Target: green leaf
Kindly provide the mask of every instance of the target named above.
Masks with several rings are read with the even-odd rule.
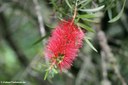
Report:
[[[58,8],[56,4],[56,1],[55,0],[51,0],[50,4],[53,4],[53,7],[58,10]]]
[[[95,51],[98,52],[94,46],[93,46],[89,40],[91,38],[86,37],[85,40],[90,47]]]
[[[45,25],[49,28],[54,28],[54,26],[52,26],[49,24],[45,23]]]
[[[49,71],[46,71],[44,78],[44,80],[46,80],[49,73]]]
[[[91,14],[90,13],[88,14],[78,14],[77,17],[82,19],[85,18],[85,19],[90,18],[99,18],[103,16],[103,13],[99,12]]]
[[[117,16],[107,22],[111,23],[116,21],[122,16],[123,12],[125,6],[126,0],[124,0],[123,6],[120,12]]]
[[[109,19],[112,19],[112,10],[110,9],[108,9],[108,15]]]
[[[77,17],[82,18],[95,18],[97,16],[94,14],[83,14],[81,15],[77,15]]]
[[[53,72],[57,74],[59,72],[54,68],[53,67]]]
[[[104,8],[106,6],[103,5],[101,6],[96,8],[90,9],[79,9],[79,11],[88,12],[96,12]]]
[[[69,16],[69,15],[64,12],[65,11],[60,10],[60,6],[59,8],[57,4],[56,6],[56,2],[58,1],[54,0],[51,0],[51,4],[53,4],[54,9],[56,9],[59,13]]]
[[[88,1],[89,0],[83,0],[79,2],[78,5],[80,5]]]
[[[48,34],[44,36],[39,39],[32,44],[32,46],[33,46],[39,43],[44,39],[50,35]]]
[[[89,27],[84,24],[80,23],[77,23],[77,25],[87,30],[87,31],[94,32],[94,30],[93,29]]]
[[[89,19],[85,18],[87,19],[81,19],[83,20],[94,23],[98,23],[100,22],[95,20]]]
[[[79,8],[78,9],[86,7],[87,4],[88,6],[89,2],[90,4],[92,0],[87,0],[86,3],[78,4],[82,6]]]
[[[72,8],[72,7],[69,2],[68,0],[65,0],[66,4],[68,5],[71,10]]]

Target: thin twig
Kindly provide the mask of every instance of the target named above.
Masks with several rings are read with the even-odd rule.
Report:
[[[44,37],[46,34],[43,22],[43,18],[41,12],[41,8],[39,4],[38,0],[33,0],[34,6],[35,4],[35,9],[38,20],[39,26],[41,37]],[[43,44],[44,46],[44,41]]]
[[[75,5],[74,13],[72,21],[72,24],[74,22],[77,12],[77,7]]]
[[[77,14],[77,0],[76,1],[74,10],[74,14],[72,18],[72,22],[70,23],[73,23]]]
[[[101,51],[101,56],[102,68],[103,74],[102,72],[103,79],[107,79],[108,74],[107,71],[107,64],[105,60],[105,55],[104,51]]]

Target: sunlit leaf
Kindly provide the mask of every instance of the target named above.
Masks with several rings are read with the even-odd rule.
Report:
[[[56,73],[58,73],[58,71],[54,68],[53,67],[53,72]]]
[[[44,80],[46,80],[48,76],[49,72],[50,71],[46,71],[44,78]]]
[[[77,25],[87,30],[87,31],[94,32],[94,30],[93,29],[89,27],[84,24],[80,23],[77,23]]]
[[[81,15],[77,15],[77,17],[82,18],[95,18],[97,16],[94,14],[83,14]]]
[[[94,20],[85,18],[86,19],[82,19],[82,20],[93,23],[99,23],[99,21],[98,20]]]
[[[117,16],[107,22],[111,23],[116,21],[121,17],[125,6],[126,0],[124,0],[123,6],[120,12]]]
[[[93,46],[89,40],[91,38],[86,37],[85,40],[90,47],[95,51],[98,52],[94,46]]]
[[[99,12],[91,14],[78,14],[77,17],[83,19],[84,19],[97,18],[99,18],[103,16],[103,13]]]
[[[89,0],[83,0],[79,2],[78,5],[82,4],[88,1]]]
[[[96,12],[104,8],[105,6],[104,5],[96,8],[90,9],[79,9],[79,11],[88,12]]]
[[[112,10],[110,9],[108,9],[108,15],[109,19],[112,19]]]

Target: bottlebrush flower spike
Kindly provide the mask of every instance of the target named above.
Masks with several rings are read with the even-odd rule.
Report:
[[[50,38],[49,39],[48,43],[46,47],[45,54],[46,58],[48,58],[49,62],[50,60],[51,65],[50,69],[55,63],[56,66],[60,68],[60,70],[63,69],[69,69],[71,66],[73,61],[76,57],[80,47],[82,46],[82,41],[84,37],[84,35],[83,31],[70,20],[68,21],[62,21],[52,32],[52,34]]]

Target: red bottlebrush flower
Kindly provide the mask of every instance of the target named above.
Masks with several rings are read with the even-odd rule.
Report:
[[[52,32],[51,38],[50,36],[47,46],[46,47],[45,54],[47,59],[48,58],[53,65],[53,63],[61,69],[68,69],[70,68],[73,61],[76,57],[80,47],[82,46],[82,42],[84,35],[83,31],[70,20],[68,21],[62,21]]]

